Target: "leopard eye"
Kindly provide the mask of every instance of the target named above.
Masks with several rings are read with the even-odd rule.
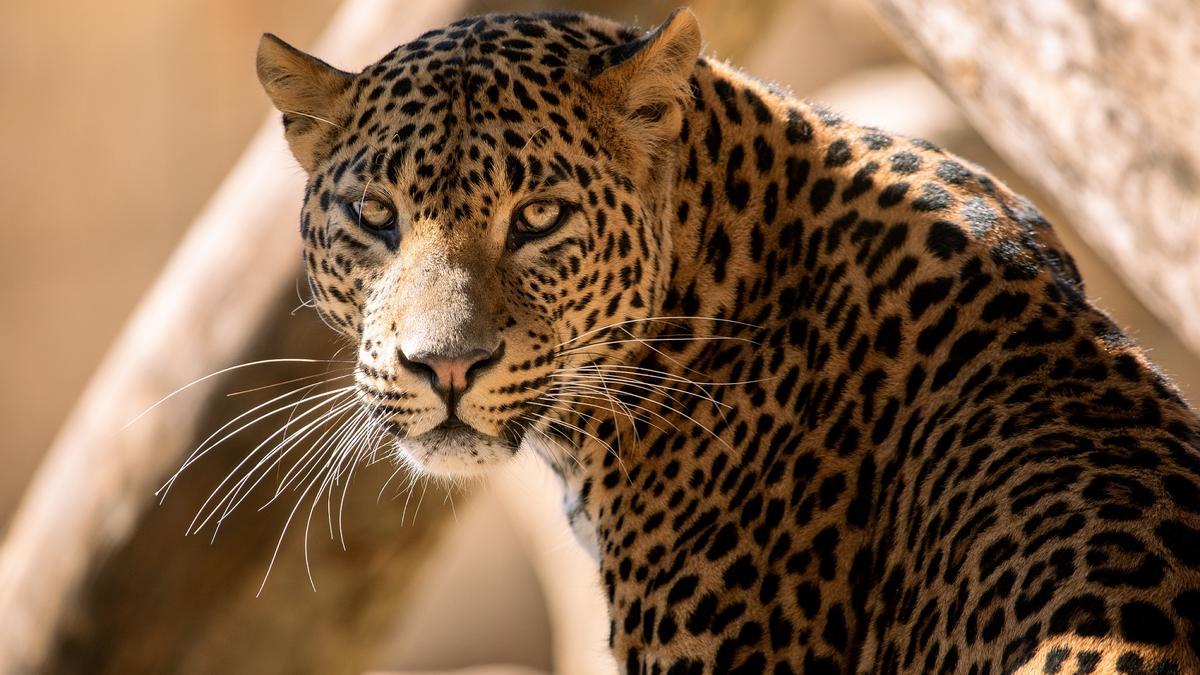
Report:
[[[395,211],[391,206],[379,200],[367,198],[354,200],[347,203],[350,214],[357,224],[368,230],[379,232],[391,230],[395,224]]]
[[[528,203],[519,208],[514,215],[511,226],[512,239],[515,244],[519,244],[531,239],[548,235],[562,225],[570,214],[569,206],[561,202],[550,200],[542,200]]]

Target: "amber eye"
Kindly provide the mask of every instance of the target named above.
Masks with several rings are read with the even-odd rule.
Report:
[[[379,200],[368,198],[353,200],[347,204],[351,216],[361,227],[378,232],[392,229],[395,224],[395,211],[391,206]]]
[[[562,225],[570,214],[569,206],[560,202],[551,200],[544,200],[527,203],[516,211],[512,221],[511,230],[513,243],[518,245],[527,240],[547,235]]]

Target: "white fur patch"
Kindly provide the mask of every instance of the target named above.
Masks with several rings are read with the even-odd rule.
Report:
[[[515,453],[509,444],[501,440],[489,437],[467,428],[444,429],[435,428],[417,437],[396,439],[394,446],[403,461],[419,472],[446,477],[473,477],[483,474],[498,464],[510,460]]]
[[[563,504],[565,515],[573,533],[580,545],[595,561],[599,562],[598,537],[593,522],[588,518],[585,506],[580,498],[579,486],[569,476],[556,471],[555,475],[560,476],[563,492]],[[521,450],[533,452],[550,466],[564,466],[563,462],[572,462],[568,455],[573,451],[561,442],[537,430],[531,430],[522,441]]]

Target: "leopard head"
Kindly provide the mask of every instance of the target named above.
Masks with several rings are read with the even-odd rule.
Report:
[[[472,475],[513,456],[526,438],[586,401],[568,401],[556,390],[556,378],[583,364],[621,361],[662,306],[671,267],[672,188],[677,162],[675,144],[690,97],[690,80],[701,43],[693,14],[681,10],[646,35],[585,14],[493,15],[464,20],[404,44],[358,74],[343,72],[266,34],[257,52],[259,80],[282,115],[286,141],[308,177],[300,220],[307,276],[321,317],[356,344],[355,392],[359,403],[392,435],[399,456],[425,473]]]

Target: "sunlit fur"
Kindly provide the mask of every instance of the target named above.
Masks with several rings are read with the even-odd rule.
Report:
[[[361,463],[394,456],[423,476],[473,476],[523,450],[541,455],[564,482],[568,519],[596,560],[611,615],[610,645],[626,673],[1200,672],[1200,424],[1191,408],[1110,320],[1088,302],[1072,259],[1038,210],[982,170],[928,143],[858,126],[704,56],[695,17],[682,11],[649,33],[583,15],[491,16],[465,20],[402,46],[359,74],[343,73],[268,36],[259,49],[259,76],[282,116],[290,148],[309,175],[301,216],[304,258],[316,310],[354,344],[353,384],[292,409],[300,419],[253,454],[214,494],[204,516],[218,523],[283,456],[295,457],[281,484],[298,488],[309,515]],[[412,355],[490,354],[454,407],[461,424],[448,424],[449,403]],[[570,213],[557,229],[530,238],[513,222],[524,204],[550,199]],[[371,222],[363,224],[349,205],[372,199]],[[376,227],[391,206],[397,227]]]

